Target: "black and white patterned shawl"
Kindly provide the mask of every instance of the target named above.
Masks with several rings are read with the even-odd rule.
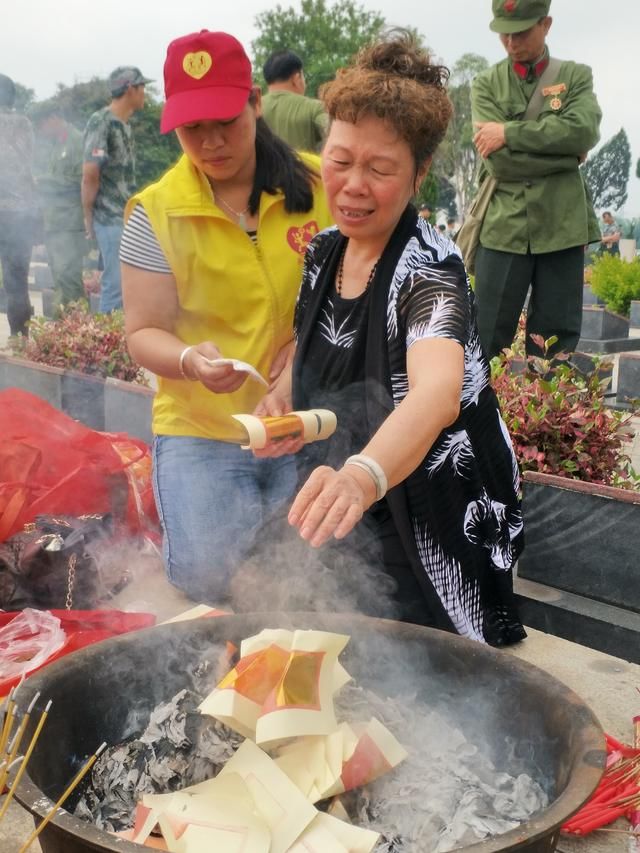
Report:
[[[422,464],[402,484],[390,490],[386,497],[397,531],[438,626],[471,638],[500,645],[522,639],[524,632],[518,621],[513,600],[511,569],[522,546],[522,522],[518,498],[519,475],[508,434],[504,427],[490,382],[490,371],[477,334],[472,295],[457,246],[419,218],[411,205],[404,212],[380,260],[371,284],[365,360],[366,416],[370,436],[408,393],[406,353],[413,339],[447,336],[451,311],[465,311],[465,316],[458,315],[456,327],[464,329],[465,368],[459,419],[439,436]],[[294,409],[308,406],[302,379],[302,363],[325,298],[333,284],[331,275],[346,240],[335,227],[316,236],[307,250],[303,280],[296,312],[297,348],[293,371]],[[413,313],[409,324],[404,304],[410,300],[412,289],[420,286],[428,276],[434,298],[421,317]],[[450,494],[456,520],[449,525],[438,508],[445,492]],[[488,432],[493,436],[493,447],[477,449]],[[460,287],[466,288],[466,298],[460,298]]]

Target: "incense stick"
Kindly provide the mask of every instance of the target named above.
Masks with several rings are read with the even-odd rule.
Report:
[[[0,756],[3,756],[13,723],[13,718],[16,706],[16,696],[25,679],[24,673],[16,686],[11,688],[6,701],[6,708],[2,731],[0,735]]]
[[[80,782],[88,772],[103,751],[107,745],[105,741],[88,760],[76,775],[57,801],[20,849],[18,853],[25,853],[41,832],[54,816],[57,811],[75,789]]]
[[[0,811],[0,822],[1,822],[15,793],[18,785],[26,769],[28,762],[35,747],[37,740],[47,718],[52,703],[50,699],[42,713],[26,752],[22,759],[22,763],[7,794],[4,802]],[[34,699],[34,701],[40,694],[38,693]],[[31,705],[29,711],[33,708]],[[10,769],[11,765],[7,767]]]
[[[14,762],[20,746],[24,732],[28,724],[32,710],[36,702],[40,695],[38,691],[34,696],[25,713],[22,719],[11,744],[8,748],[8,752],[4,767],[0,772],[0,791],[3,791],[10,767]]]
[[[6,706],[2,730],[0,737],[0,757],[4,756],[5,749],[9,736],[13,721],[13,716],[15,705],[15,688],[11,688],[7,698]]]

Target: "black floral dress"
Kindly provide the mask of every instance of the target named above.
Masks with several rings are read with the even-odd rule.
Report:
[[[464,377],[458,419],[441,433],[420,465],[403,483],[389,491],[383,502],[392,520],[398,539],[436,625],[472,639],[505,646],[527,636],[517,616],[512,585],[512,568],[523,546],[523,527],[519,496],[519,473],[511,442],[490,383],[490,370],[478,336],[473,295],[457,247],[421,219],[410,205],[403,215],[380,260],[371,286],[359,300],[343,300],[334,292],[335,270],[346,240],[335,227],[317,235],[308,248],[295,321],[297,349],[294,365],[294,407],[325,406],[337,412],[339,428],[332,440],[309,446],[309,464],[341,465],[349,454],[360,452],[387,415],[400,404],[408,392],[407,351],[415,341],[438,336],[456,341],[464,348]]]

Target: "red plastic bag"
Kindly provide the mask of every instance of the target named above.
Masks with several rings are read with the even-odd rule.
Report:
[[[95,431],[65,415],[40,398],[19,389],[8,389],[0,393],[0,435],[3,439],[0,448],[0,542],[6,539],[40,514],[58,514],[79,515],[111,513],[133,533],[151,533],[157,531],[157,519],[151,488],[151,459],[148,444],[124,434],[108,434]]]
[[[157,617],[149,613],[131,613],[115,610],[81,611],[51,610],[42,612],[50,615],[60,621],[60,628],[66,636],[65,643],[36,667],[24,666],[29,675],[61,657],[71,652],[101,640],[139,629],[154,626]],[[12,654],[10,645],[2,649],[2,629],[6,626],[10,626],[11,622],[29,612],[37,614],[39,611],[25,611],[21,612],[0,612],[0,659],[9,660]],[[20,675],[0,679],[0,697],[6,695],[12,687],[19,683]],[[51,639],[51,631],[43,619],[41,640],[43,648]],[[32,650],[37,654],[38,632],[40,627],[34,618],[33,623],[36,633],[32,635]]]

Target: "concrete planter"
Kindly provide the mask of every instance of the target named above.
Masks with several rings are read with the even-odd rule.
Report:
[[[629,320],[621,315],[616,314],[604,308],[591,306],[583,309],[581,337],[586,339],[601,340],[612,338],[627,338],[629,331]]]
[[[616,394],[616,403],[624,405],[633,405],[632,401],[640,399],[640,354],[632,353],[622,353],[619,358],[618,367],[618,380]]]
[[[625,238],[627,239],[620,239],[619,244],[620,257],[625,261],[632,262],[636,257],[636,251],[637,249],[636,240],[632,238],[631,239]]]
[[[640,300],[632,300],[630,304],[630,326],[633,328],[640,328]]]
[[[523,511],[525,527],[525,549],[518,562],[518,579],[524,579],[525,587],[519,589],[525,621],[532,626],[609,653],[640,661],[640,565],[638,539],[640,528],[640,493],[544,474],[525,472],[523,479]],[[635,650],[630,658],[630,642]]]
[[[28,391],[44,399],[56,408],[92,428],[109,432],[123,432],[146,441],[151,442],[151,410],[154,393],[150,388],[114,379],[104,379],[74,371],[68,371],[13,357],[0,353],[0,389],[15,387]]]
[[[601,307],[591,306],[583,306],[581,336],[577,346],[578,351],[589,353],[609,353],[640,349],[640,337],[629,338],[630,323],[629,319]]]
[[[39,364],[0,353],[0,388],[17,387],[41,397],[56,408],[63,410],[62,401],[62,378],[64,373],[62,369]]]
[[[583,290],[583,306],[592,306],[596,305],[601,306],[604,304],[594,292],[589,284],[585,284]]]
[[[46,288],[53,288],[53,277],[48,263],[36,262],[31,264],[30,269],[30,277],[32,280],[31,285],[34,290],[42,290]]]
[[[64,371],[62,379],[62,409],[66,414],[92,428],[101,431],[105,429],[104,399],[105,379],[84,374],[76,371]]]
[[[142,439],[150,444],[152,440],[151,421],[154,392],[149,388],[115,379],[109,378],[105,381],[104,392],[104,404],[105,430],[109,432],[123,432]]]
[[[53,319],[55,315],[56,307],[55,291],[52,289],[47,287],[42,289],[42,312],[44,317],[48,319]]]

